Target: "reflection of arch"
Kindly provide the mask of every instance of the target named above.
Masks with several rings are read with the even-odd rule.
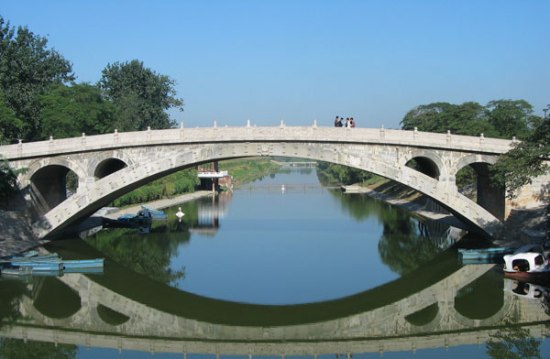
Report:
[[[405,320],[415,326],[422,326],[434,321],[438,314],[439,310],[437,302],[429,306],[414,313],[410,314],[405,317]]]
[[[81,307],[81,300],[79,294],[60,280],[55,277],[45,277],[39,290],[33,301],[33,304],[40,313],[50,318],[60,319],[69,317],[75,314]]]
[[[111,325],[116,326],[120,325],[126,322],[130,319],[129,317],[104,305],[98,304],[97,309],[98,316],[106,323]]]
[[[488,271],[488,272],[460,290],[455,298],[455,310],[466,318],[474,320],[479,319],[485,319],[493,317],[500,311],[504,303],[502,294],[503,290],[503,284],[502,280],[496,281],[492,278],[498,275],[498,279],[501,279],[501,274],[494,271]],[[499,282],[502,285],[494,285]],[[501,305],[494,305],[498,303]]]

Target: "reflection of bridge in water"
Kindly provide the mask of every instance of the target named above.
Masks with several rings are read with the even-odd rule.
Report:
[[[81,303],[68,313],[52,315],[43,303],[48,302],[44,283],[32,284],[32,296],[24,297],[19,307],[23,318],[0,330],[0,335],[4,337],[88,346],[157,352],[198,353],[232,355],[310,355],[396,351],[414,351],[418,349],[484,343],[508,321],[525,326],[533,336],[541,337],[549,333],[545,323],[550,319],[539,301],[529,301],[498,288],[492,293],[501,296],[501,305],[482,318],[471,318],[459,302],[473,290],[470,286],[486,277],[501,274],[492,270],[494,265],[472,265],[459,268],[448,264],[435,263],[432,269],[415,272],[416,284],[406,277],[359,294],[327,302],[284,306],[269,306],[227,302],[203,297],[180,291],[136,274],[128,278],[128,270],[108,262],[109,277],[89,277],[79,274],[65,275],[58,279],[64,288]],[[118,283],[117,292],[111,289],[109,280]],[[126,278],[126,286],[119,285],[122,277]]]

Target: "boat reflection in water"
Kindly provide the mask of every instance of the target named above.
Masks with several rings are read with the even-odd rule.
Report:
[[[128,270],[114,262],[105,263],[109,276],[94,276],[82,274],[68,274],[58,278],[34,278],[28,283],[2,280],[0,284],[5,309],[0,334],[5,340],[38,341],[62,344],[92,348],[113,348],[122,352],[132,350],[156,353],[189,353],[252,356],[277,355],[320,355],[340,353],[379,353],[399,351],[413,352],[428,348],[445,348],[491,341],[495,331],[505,328],[502,323],[515,323],[537,338],[547,334],[548,312],[541,309],[540,302],[524,298],[539,299],[538,290],[543,298],[547,298],[549,289],[528,285],[526,295],[519,296],[516,283],[507,281],[498,286],[484,284],[503,275],[492,264],[459,266],[455,254],[448,254],[432,262],[429,271],[418,270],[394,281],[355,295],[328,301],[294,305],[257,305],[217,300],[182,291]],[[480,296],[500,296],[500,306],[480,311]]]
[[[504,278],[504,290],[514,295],[524,299],[533,301],[535,303],[539,303],[546,313],[550,315],[550,288],[540,284],[518,281],[519,280]]]

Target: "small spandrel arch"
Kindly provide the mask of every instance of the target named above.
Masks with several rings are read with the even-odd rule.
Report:
[[[128,165],[123,161],[119,159],[115,158],[109,158],[100,162],[95,169],[94,174],[95,179],[101,179],[126,167]]]
[[[439,180],[441,173],[439,166],[431,159],[427,157],[417,156],[409,160],[406,164],[406,166],[414,169],[434,179]]]

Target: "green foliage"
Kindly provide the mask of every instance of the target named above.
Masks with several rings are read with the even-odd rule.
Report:
[[[532,182],[533,178],[549,172],[550,168],[546,161],[550,158],[550,118],[544,119],[524,141],[517,144],[514,149],[499,157],[499,159],[492,169],[493,180],[501,186],[506,186],[508,193],[508,197],[512,198],[517,194],[517,190],[521,187]]]
[[[377,177],[377,176],[371,173],[358,169],[354,168],[330,163],[326,162],[319,162],[318,167],[318,171],[326,182],[334,184],[349,185],[357,183],[364,183],[370,179]]]
[[[431,260],[442,251],[438,246],[434,238],[419,235],[416,230],[416,224],[414,220],[410,218],[408,214],[397,208],[388,205],[387,211],[383,212],[385,216],[382,218],[383,226],[383,233],[378,244],[378,248],[382,261],[387,265],[395,272],[403,275],[420,268]]]
[[[46,94],[44,94],[39,97],[42,110],[41,115],[42,121],[41,138],[46,139],[51,135],[58,138],[73,137],[80,136],[82,132],[88,135],[92,135],[110,132],[114,130],[112,123],[114,118],[114,106],[103,98],[99,89],[95,86],[87,84],[75,84],[71,86],[56,85]]]
[[[162,283],[168,284],[173,283],[185,276],[185,272],[183,268],[180,270],[174,270],[170,269],[170,260],[172,256],[176,254],[179,243],[190,240],[181,233],[176,233],[168,234],[161,230],[158,231],[153,228],[152,232],[145,236],[141,234],[135,229],[119,229],[111,231],[103,231],[99,233],[93,238],[86,239],[87,243],[91,245],[103,253],[112,260],[136,272],[147,276]]]
[[[488,136],[495,134],[491,125],[486,121],[484,116],[485,112],[482,106],[474,102],[468,102],[458,105],[442,102],[425,105],[421,105],[409,111],[401,121],[402,129],[408,130],[412,130],[416,127],[420,131],[445,133],[449,130],[452,133],[477,136],[483,133]]]
[[[121,207],[138,203],[143,203],[184,193],[193,192],[200,183],[195,169],[186,169],[152,182],[120,197],[111,204],[116,207]]]
[[[8,144],[13,141],[20,138],[24,125],[23,121],[18,118],[13,110],[9,107],[6,104],[2,89],[0,87],[0,144]]]
[[[0,359],[71,359],[76,357],[78,350],[78,348],[74,345],[51,343],[32,341],[25,341],[21,339],[1,338],[0,341]]]
[[[401,122],[402,129],[412,130],[416,127],[420,131],[443,133],[449,131],[455,134],[478,136],[482,133],[487,137],[506,138],[511,139],[512,137],[523,138],[527,136],[533,128],[541,121],[540,117],[532,115],[532,106],[524,100],[498,100],[489,102],[485,107],[475,102],[468,102],[458,105],[442,102],[418,106],[408,112]]]
[[[508,327],[499,331],[495,334],[491,335],[491,339],[487,342],[486,349],[487,354],[492,358],[505,359],[539,358],[541,358],[540,347],[541,341],[531,337],[528,330],[520,327],[516,327],[508,326]]]
[[[22,281],[4,281],[2,284],[2,294],[0,297],[0,329],[5,324],[10,324],[22,316],[22,315],[19,309],[21,300],[24,295],[29,295],[29,292],[25,285]]]
[[[34,140],[39,139],[41,125],[39,95],[46,93],[52,85],[74,80],[70,63],[61,56],[57,51],[47,48],[47,39],[34,34],[27,27],[12,28],[0,15],[0,87],[4,95],[4,105],[11,109],[17,118],[24,122],[24,126],[19,137],[26,140]],[[11,127],[17,128],[21,127],[15,120]]]
[[[24,172],[24,170],[14,170],[10,167],[8,162],[0,157],[0,200],[4,201],[12,195],[18,190],[17,185],[17,178],[18,174]]]
[[[146,130],[148,126],[155,129],[169,128],[174,126],[174,123],[164,111],[173,107],[181,108],[183,101],[175,96],[174,81],[167,76],[158,74],[144,66],[142,62],[137,60],[133,60],[129,62],[108,64],[102,72],[102,76],[98,84],[104,94],[114,105],[116,109],[116,118],[115,127],[120,131]]]
[[[279,169],[279,165],[278,165],[269,159],[263,158],[246,158],[242,159],[238,159],[223,161],[219,163],[220,170],[227,170],[233,179],[233,184],[237,186],[244,183],[252,182],[263,177],[274,173]]]
[[[540,117],[532,115],[533,109],[529,103],[523,100],[500,100],[489,102],[486,107],[487,117],[488,122],[496,129],[500,137],[511,139],[514,136],[520,139],[526,138],[530,133],[535,125],[539,123]]]

